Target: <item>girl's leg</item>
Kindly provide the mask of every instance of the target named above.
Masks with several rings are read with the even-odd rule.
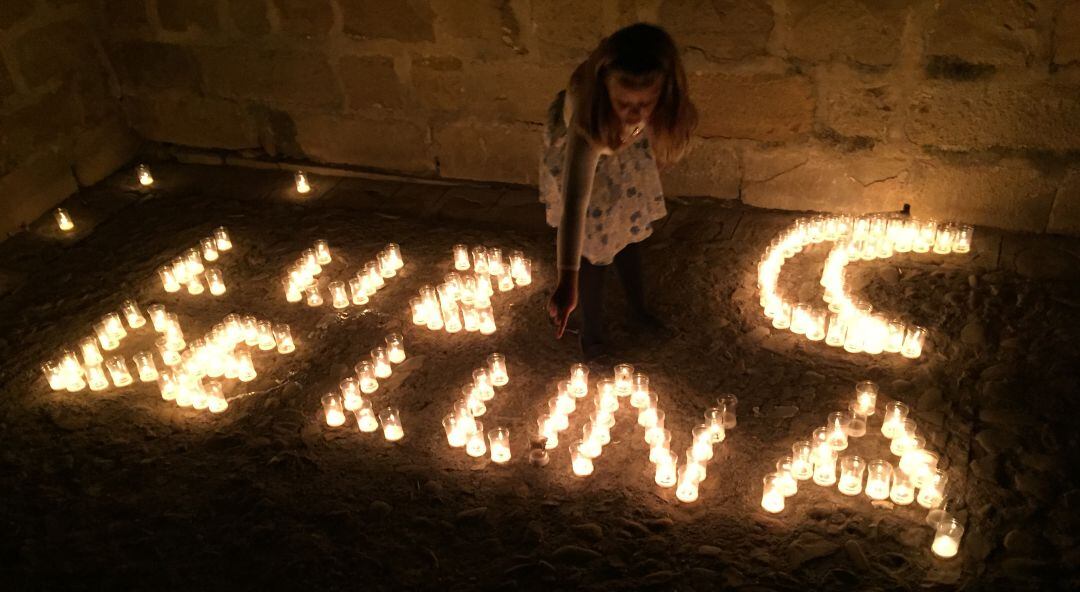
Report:
[[[596,266],[583,257],[581,261],[579,273],[578,306],[581,322],[580,340],[583,351],[587,357],[603,345],[604,341],[603,310],[603,297],[606,266]]]
[[[644,280],[639,243],[630,243],[614,256],[614,262],[629,303],[634,314],[640,316],[649,312],[646,304]]]

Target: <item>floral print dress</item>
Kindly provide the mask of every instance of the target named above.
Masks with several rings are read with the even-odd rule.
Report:
[[[609,265],[617,253],[629,244],[642,241],[652,234],[654,221],[667,215],[657,164],[651,150],[648,133],[643,133],[631,144],[609,155],[600,155],[597,165],[591,195],[586,213],[585,234],[582,256],[595,265]],[[539,178],[540,201],[545,204],[547,225],[558,228],[563,210],[563,169],[565,165],[567,126],[564,117],[565,91],[560,91],[549,108],[544,138],[544,149]]]

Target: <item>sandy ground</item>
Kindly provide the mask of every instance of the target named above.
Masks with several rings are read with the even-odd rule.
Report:
[[[524,461],[539,410],[578,355],[575,342],[554,340],[543,308],[552,280],[553,239],[529,190],[510,187],[453,187],[317,178],[314,196],[296,201],[285,173],[162,163],[154,190],[136,190],[127,171],[68,201],[78,226],[75,236],[61,237],[48,217],[0,246],[0,432],[4,446],[0,459],[0,569],[7,589],[264,589],[268,587],[339,589],[669,590],[944,589],[1075,589],[1080,555],[1073,533],[1080,527],[1076,417],[1080,329],[1077,241],[979,230],[972,255],[909,255],[851,266],[859,290],[879,308],[933,328],[924,358],[852,355],[772,329],[760,314],[753,282],[759,252],[796,216],[709,201],[673,200],[667,220],[645,244],[652,300],[675,334],[664,342],[632,335],[621,321],[627,309],[612,273],[609,312],[617,356],[651,375],[679,451],[689,445],[689,431],[721,391],[739,396],[739,425],[718,448],[698,503],[682,504],[654,484],[641,431],[625,408],[591,479],[573,478],[565,446],[541,469]],[[232,406],[220,417],[163,402],[152,385],[74,394],[51,392],[37,365],[80,337],[127,296],[177,311],[189,336],[199,335],[231,311],[291,324],[299,350],[290,356],[256,355],[257,380],[228,388]],[[907,402],[947,468],[967,530],[957,559],[934,559],[924,509],[880,506],[806,483],[779,516],[760,510],[761,478],[781,456],[849,398],[856,380],[878,380],[885,398]],[[407,299],[449,271],[451,245],[460,242],[523,250],[534,259],[535,284],[494,298],[499,331],[494,335],[432,333],[409,323]],[[401,244],[408,264],[369,304],[342,313],[287,304],[277,278],[300,251],[323,237],[339,257],[323,276],[345,277],[391,240]],[[395,445],[347,426],[332,431],[322,421],[319,398],[390,331],[403,332],[410,358],[373,398],[401,408],[407,437]],[[492,350],[507,355],[512,382],[495,398],[483,423],[510,427],[515,461],[499,467],[448,448],[439,422],[472,372]],[[220,224],[230,228],[236,248],[220,262],[230,291],[221,297],[164,294],[153,270]],[[783,289],[814,300],[824,245],[796,257],[785,268]],[[870,434],[850,447],[865,458],[891,457],[873,419]],[[120,351],[128,356],[151,345],[145,329],[124,340]],[[572,416],[570,433],[581,430],[581,413]]]

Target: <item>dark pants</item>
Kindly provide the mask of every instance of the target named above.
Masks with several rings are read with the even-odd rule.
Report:
[[[603,308],[605,276],[608,265],[594,265],[583,257],[580,264],[577,309],[580,315],[581,327],[580,337],[583,346],[604,342]],[[639,243],[631,243],[615,255],[613,262],[625,291],[633,314],[645,314],[647,309],[644,292],[644,282]]]

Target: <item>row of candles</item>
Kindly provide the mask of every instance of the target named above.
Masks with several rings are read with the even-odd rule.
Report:
[[[865,352],[874,355],[889,351],[913,359],[921,356],[927,334],[926,329],[873,313],[869,303],[852,298],[846,289],[845,270],[850,261],[889,257],[898,252],[970,253],[973,230],[971,226],[939,223],[933,220],[919,220],[878,215],[857,217],[842,215],[801,218],[771,242],[758,264],[759,303],[775,329],[787,329],[812,341],[824,341],[828,346],[841,347],[851,353]],[[835,244],[826,261],[821,278],[827,310],[804,302],[792,302],[781,297],[777,289],[778,278],[785,261],[810,245],[832,240]]]
[[[379,252],[374,260],[364,264],[359,272],[347,282],[339,281],[330,281],[327,286],[334,309],[344,309],[351,305],[360,306],[369,303],[369,298],[386,285],[385,280],[396,276],[398,271],[404,267],[404,263],[400,246],[394,243],[389,243]],[[315,307],[323,305],[324,299],[319,288],[317,278],[323,271],[323,267],[334,261],[329,246],[325,240],[317,240],[312,248],[304,250],[294,264],[288,269],[286,277],[282,279],[287,301],[293,303],[304,300],[308,306]]]
[[[232,242],[226,227],[218,227],[213,231],[212,236],[202,239],[197,248],[189,248],[182,254],[172,259],[170,263],[159,267],[157,271],[165,291],[169,293],[177,292],[185,285],[189,294],[196,295],[202,294],[208,289],[213,296],[222,295],[227,291],[220,268],[206,266],[205,263],[217,261],[222,254],[232,249]]]
[[[495,283],[500,292],[508,292],[519,286],[531,285],[532,279],[532,263],[519,251],[511,252],[507,263],[501,249],[476,246],[470,250],[466,245],[458,244],[453,247],[453,264],[455,271],[447,274],[442,284],[433,289],[429,284],[420,288],[418,296],[409,300],[413,323],[436,331],[441,330],[452,333],[477,331],[484,335],[493,334],[497,329],[491,299],[495,292]]]
[[[463,448],[470,457],[478,458],[489,454],[491,461],[500,464],[508,463],[511,458],[510,441],[510,432],[508,428],[500,426],[487,431],[485,441],[485,428],[479,418],[486,414],[488,404],[495,398],[496,390],[506,386],[509,382],[506,359],[502,354],[492,353],[486,359],[486,365],[473,371],[471,382],[462,387],[461,392],[463,396],[455,402],[450,413],[443,418],[442,423],[449,446],[453,448]]]
[[[942,557],[951,557],[956,554],[963,529],[954,519],[937,510],[943,506],[947,493],[948,475],[938,467],[939,455],[925,448],[927,440],[919,435],[915,421],[909,418],[909,407],[895,400],[884,404],[880,433],[890,440],[890,452],[899,457],[898,466],[882,458],[869,461],[858,455],[846,455],[838,458],[839,452],[848,449],[850,438],[860,438],[866,434],[869,417],[875,415],[879,390],[874,382],[864,381],[857,384],[855,398],[848,406],[848,411],[829,413],[826,425],[815,429],[810,440],[797,441],[792,446],[792,455],[781,458],[776,464],[776,471],[764,477],[761,507],[772,514],[785,510],[785,498],[797,494],[799,481],[812,480],[816,485],[829,487],[835,484],[842,495],[854,496],[864,493],[872,500],[889,500],[898,505],[906,505],[916,502],[933,513],[927,520],[937,529],[932,551]]]
[[[392,377],[392,366],[403,362],[406,358],[403,337],[395,332],[384,339],[386,345],[373,348],[368,357],[357,362],[354,367],[354,375],[341,380],[338,391],[325,394],[321,399],[323,413],[326,424],[330,427],[340,427],[346,423],[346,412],[353,413],[359,431],[369,433],[378,430],[381,424],[385,440],[393,442],[404,437],[404,432],[400,411],[391,406],[387,406],[376,415],[371,401],[363,396],[375,393],[379,387],[379,380]]]

